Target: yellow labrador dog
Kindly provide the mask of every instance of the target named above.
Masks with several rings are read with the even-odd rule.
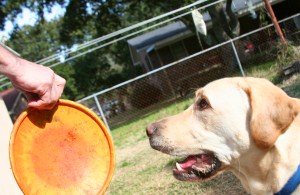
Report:
[[[151,124],[146,129],[151,147],[164,153],[185,158],[182,162],[177,162],[172,174],[178,179],[184,181],[206,181],[225,171],[232,171],[239,179],[244,187],[249,193],[257,195],[285,194],[300,194],[300,187],[296,188],[300,181],[300,168],[298,169],[300,162],[300,99],[291,98],[283,91],[265,79],[249,78],[225,78],[210,83],[196,92],[196,100],[188,109],[177,115],[166,118]]]

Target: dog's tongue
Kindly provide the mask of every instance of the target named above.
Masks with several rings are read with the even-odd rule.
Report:
[[[197,158],[194,156],[189,156],[189,157],[184,160],[184,161],[179,163],[181,168],[184,169],[186,169],[192,166],[193,165],[197,162]]]
[[[212,159],[211,156],[205,154],[201,154],[203,155],[191,156],[187,157],[184,161],[178,163],[180,166],[180,168],[185,169],[191,168],[192,166],[197,164],[199,167],[199,164],[204,165],[211,164]]]

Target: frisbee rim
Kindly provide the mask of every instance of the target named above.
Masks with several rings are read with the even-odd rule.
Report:
[[[103,184],[99,190],[97,194],[104,194],[104,193],[107,189],[112,179],[114,173],[116,162],[115,152],[114,147],[112,136],[103,122],[95,113],[88,108],[78,103],[68,100],[63,99],[59,99],[57,106],[65,106],[69,107],[74,108],[79,111],[84,113],[91,118],[91,120],[95,121],[104,134],[108,143],[110,154],[110,159],[109,170],[105,180]],[[18,173],[16,173],[14,156],[13,147],[14,141],[19,129],[23,122],[28,116],[30,114],[35,111],[37,111],[37,109],[33,108],[28,108],[28,109],[22,112],[17,119],[14,124],[13,127],[10,137],[9,146],[9,159],[12,172],[15,179],[19,187],[24,194],[26,194],[25,193],[21,187],[25,185],[17,178]]]

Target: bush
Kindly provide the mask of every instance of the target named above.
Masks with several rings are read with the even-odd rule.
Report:
[[[283,68],[287,65],[296,60],[300,58],[299,51],[296,49],[297,48],[290,43],[288,43],[285,45],[281,43],[279,43],[278,45],[277,43],[276,49],[277,53],[276,51],[275,57],[277,58],[276,63],[277,67],[281,70]]]

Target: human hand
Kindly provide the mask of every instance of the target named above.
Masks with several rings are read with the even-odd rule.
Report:
[[[19,58],[17,64],[18,65],[14,68],[15,74],[9,77],[13,85],[18,89],[24,92],[28,100],[28,106],[33,107],[39,109],[45,109],[49,110],[53,108],[61,96],[66,82],[65,79],[54,73],[50,68],[40,65],[31,62],[23,59]]]

